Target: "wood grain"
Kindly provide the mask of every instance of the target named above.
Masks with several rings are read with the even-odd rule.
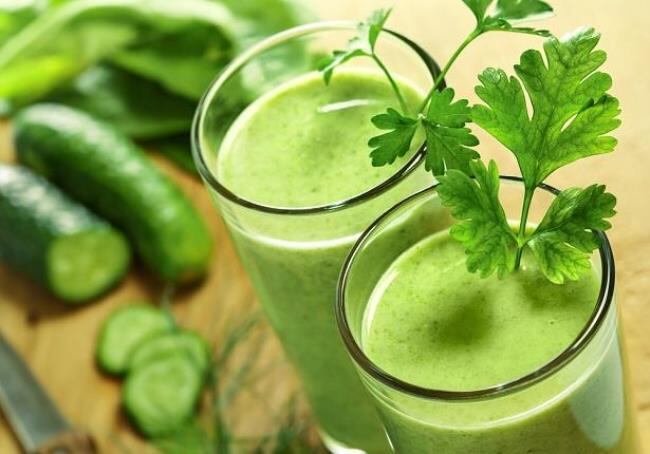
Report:
[[[555,1],[557,17],[543,24],[558,35],[584,24],[592,25],[603,32],[602,47],[610,52],[606,69],[614,75],[615,85],[613,91],[622,101],[624,125],[619,132],[620,146],[614,155],[589,159],[555,175],[551,182],[558,186],[579,185],[597,181],[606,183],[619,199],[619,212],[611,235],[617,259],[617,301],[622,310],[636,407],[644,445],[650,446],[650,339],[647,334],[650,323],[650,260],[650,210],[647,185],[650,151],[646,142],[650,132],[647,110],[650,105],[650,85],[648,81],[648,58],[650,3],[645,0],[614,2],[610,0]],[[116,307],[137,299],[158,299],[162,289],[141,270],[135,269],[119,287],[100,301],[74,310],[56,301],[24,278],[0,266],[0,329],[17,348],[71,421],[97,436],[102,453],[119,453],[122,446],[137,454],[150,451],[131,431],[119,411],[119,381],[104,377],[93,367],[93,347],[99,323]],[[218,343],[229,321],[256,310],[255,298],[222,226],[201,183],[164,162],[157,160],[182,186],[210,223],[218,248],[209,278],[203,285],[177,296],[174,310],[183,324],[201,332]],[[411,0],[389,1],[363,0],[315,0],[314,7],[322,18],[360,18],[378,6],[396,6],[391,26],[416,40],[440,60],[447,58],[473,21],[458,0]],[[495,34],[470,48],[449,76],[457,91],[470,98],[477,74],[487,65],[510,69],[524,49],[541,44],[534,38]],[[288,366],[280,366],[269,377],[263,391],[270,405],[280,405],[294,389],[295,381]],[[240,404],[239,418],[242,425],[258,429],[266,424],[263,410],[251,411],[256,401],[251,397]],[[497,159],[504,171],[512,169],[511,158],[492,141],[482,136],[483,151]],[[10,454],[20,452],[5,423],[0,419],[0,454]],[[11,160],[9,125],[0,126],[0,160]],[[277,359],[280,355],[277,344],[271,337],[264,345],[263,357]]]

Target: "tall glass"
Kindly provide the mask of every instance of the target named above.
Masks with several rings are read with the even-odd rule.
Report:
[[[400,379],[384,371],[364,353],[364,320],[373,289],[389,266],[405,251],[423,239],[450,227],[454,221],[439,200],[435,186],[410,197],[383,214],[361,237],[346,260],[339,284],[337,304],[337,319],[341,335],[365,385],[372,395],[380,412],[394,451],[403,454],[436,453],[513,453],[594,454],[601,453],[638,454],[637,435],[625,377],[624,355],[619,322],[614,296],[614,261],[608,238],[600,232],[601,246],[592,261],[600,277],[600,291],[593,313],[579,335],[562,353],[540,368],[510,382],[486,389],[459,391],[424,388]],[[515,214],[521,205],[523,186],[517,178],[502,177],[501,195],[507,214]],[[557,192],[547,185],[540,192],[531,216],[539,218]]]
[[[345,257],[362,231],[383,211],[405,197],[430,184],[431,179],[422,169],[423,145],[404,166],[379,184],[346,200],[331,200],[325,205],[308,207],[268,206],[234,193],[218,178],[219,158],[224,132],[230,128],[237,116],[226,115],[241,92],[242,85],[258,87],[259,95],[300,74],[282,65],[274,65],[274,58],[281,58],[296,49],[305,49],[307,55],[321,54],[343,46],[355,33],[356,24],[345,22],[306,25],[278,34],[255,46],[236,59],[212,84],[199,106],[193,129],[193,150],[195,162],[219,210],[259,299],[287,354],[297,370],[326,445],[333,452],[375,453],[388,452],[389,448],[379,418],[348,357],[338,335],[334,313],[337,278]],[[430,86],[439,69],[430,57],[414,43],[393,32],[381,33],[377,46],[387,67],[424,89]],[[369,59],[358,59],[350,64],[376,70],[374,63]]]

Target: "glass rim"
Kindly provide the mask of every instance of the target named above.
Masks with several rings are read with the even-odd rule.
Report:
[[[380,368],[361,349],[352,335],[345,310],[346,304],[345,292],[352,266],[360,250],[380,226],[392,215],[416,199],[436,193],[439,182],[406,198],[385,212],[362,233],[345,259],[338,281],[335,311],[339,332],[346,347],[354,362],[374,379],[396,390],[413,396],[430,400],[447,401],[476,401],[490,399],[521,391],[538,383],[560,371],[579,355],[596,335],[606,318],[613,301],[615,282],[615,263],[612,249],[607,235],[601,231],[595,231],[600,240],[599,250],[602,272],[600,288],[595,308],[582,330],[567,348],[551,360],[530,373],[505,383],[481,389],[465,391],[454,391],[422,387],[398,378]],[[517,176],[501,175],[500,181],[523,183],[523,179]],[[557,196],[561,191],[547,184],[540,184],[539,188]]]
[[[225,83],[243,66],[252,58],[286,41],[319,32],[343,30],[353,31],[358,27],[358,21],[320,21],[291,28],[271,36],[248,48],[224,68],[214,79],[200,100],[192,122],[191,135],[192,154],[195,165],[200,175],[209,186],[226,199],[241,206],[260,212],[285,215],[303,215],[342,210],[374,198],[390,190],[419,167],[425,159],[426,151],[426,142],[424,141],[408,162],[386,179],[364,191],[342,200],[320,205],[304,207],[282,207],[263,204],[239,196],[222,185],[206,163],[201,144],[201,134],[208,109],[217,94]],[[438,64],[428,52],[412,40],[393,30],[385,29],[384,32],[405,44],[420,58],[434,81],[439,75],[441,70]],[[446,87],[444,78],[440,84],[440,90]]]

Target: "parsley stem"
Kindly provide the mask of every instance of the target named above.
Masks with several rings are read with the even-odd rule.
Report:
[[[535,189],[535,187],[530,187],[526,186],[525,190],[523,203],[522,214],[520,221],[518,236],[518,242],[519,244],[516,257],[515,266],[515,270],[518,270],[520,267],[524,247],[523,247],[526,234],[526,230],[528,222],[529,213]]]
[[[393,89],[398,100],[400,104],[402,110],[407,116],[409,112],[408,106],[400,90],[398,85],[387,68],[382,61],[377,55],[373,53],[371,57],[379,67],[384,73]]]
[[[484,32],[480,28],[476,28],[470,33],[460,46],[454,53],[436,79],[433,86],[419,107],[418,112],[422,114],[434,93],[438,88],[457,59],[469,44]]]

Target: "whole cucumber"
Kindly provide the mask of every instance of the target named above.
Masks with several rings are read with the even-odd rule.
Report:
[[[0,260],[12,267],[27,274],[45,286],[58,297],[69,302],[82,302],[98,296],[119,281],[127,271],[130,258],[128,243],[121,233],[72,200],[46,180],[23,167],[6,165],[0,165]]]
[[[178,187],[151,162],[142,150],[111,126],[95,119],[84,113],[62,105],[41,104],[26,108],[17,115],[14,125],[14,138],[18,159],[48,178],[73,197],[126,232],[136,251],[147,266],[165,280],[177,283],[192,281],[204,275],[209,264],[213,245],[209,231],[195,208]]]

